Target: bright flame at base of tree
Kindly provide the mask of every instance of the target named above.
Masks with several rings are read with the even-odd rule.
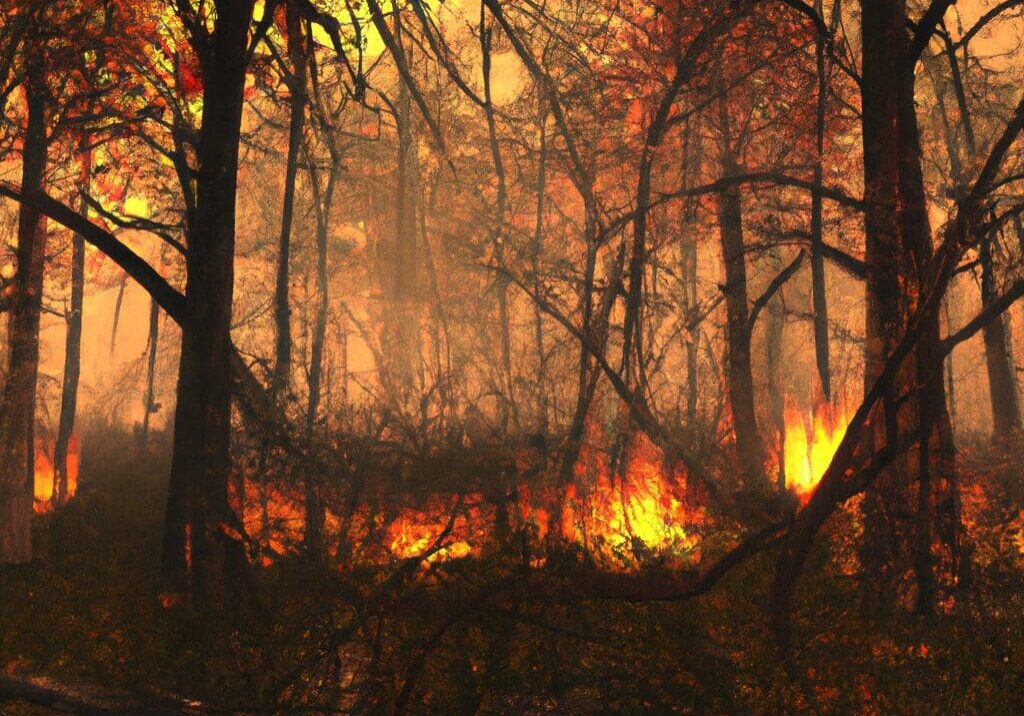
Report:
[[[34,508],[37,514],[49,511],[53,506],[56,478],[56,472],[53,462],[53,451],[47,452],[40,447],[36,450],[34,480]],[[68,444],[67,463],[67,493],[65,499],[74,496],[77,488],[79,461],[79,445],[77,435],[72,434]]]
[[[805,413],[793,408],[787,408],[785,419],[784,463],[786,487],[803,499],[807,499],[817,486],[844,436],[848,422],[844,412],[826,403],[818,406],[814,411]]]

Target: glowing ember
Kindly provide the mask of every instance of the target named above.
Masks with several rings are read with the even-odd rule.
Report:
[[[843,412],[825,404],[820,406],[812,413],[805,414],[789,407],[786,412],[786,425],[784,449],[784,462],[786,487],[802,498],[806,498],[814,490],[830,463],[845,433],[848,420]]]

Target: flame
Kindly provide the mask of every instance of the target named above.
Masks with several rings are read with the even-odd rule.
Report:
[[[34,473],[34,508],[37,513],[44,513],[53,508],[55,482],[56,476],[52,456],[53,450],[47,451],[41,446],[37,446]],[[73,433],[69,441],[67,455],[67,492],[66,499],[71,497],[76,493],[79,467],[79,443],[77,435]]]
[[[450,500],[434,497],[425,510],[404,509],[388,526],[387,537],[389,552],[398,559],[410,559],[424,555],[433,548],[451,521],[452,527],[451,532],[440,544],[438,549],[425,558],[426,562],[446,561],[452,559],[460,559],[478,552],[481,543],[487,540],[488,530],[481,524],[483,496],[475,493],[466,496],[460,501],[456,498]],[[475,545],[470,542],[471,536],[476,536]]]
[[[807,499],[816,487],[832,459],[845,434],[849,420],[844,412],[825,403],[818,405],[813,412],[803,413],[795,408],[787,407],[785,419],[784,463],[786,486],[802,499]]]
[[[699,536],[691,528],[703,520],[703,513],[687,505],[683,499],[686,482],[684,472],[666,476],[662,454],[644,435],[637,435],[626,448],[626,469],[617,473],[610,467],[607,453],[585,450],[577,466],[577,481],[588,488],[580,490],[571,484],[565,497],[567,508],[562,526],[564,537],[583,546],[604,566],[615,569],[630,569],[651,558],[674,561],[699,559]]]
[[[580,547],[603,569],[629,572],[652,560],[676,566],[700,560],[700,536],[695,528],[706,520],[704,510],[688,502],[685,470],[666,470],[662,452],[641,434],[631,437],[623,453],[624,464],[613,465],[607,450],[591,447],[610,443],[597,427],[589,426],[587,446],[581,451],[572,483],[559,488],[553,472],[544,477],[544,465],[534,466],[540,479],[519,483],[514,490],[516,507],[499,507],[495,499],[473,491],[460,496],[450,492],[431,493],[413,504],[389,509],[381,507],[389,502],[384,493],[365,498],[346,518],[332,515],[325,527],[329,544],[347,543],[343,564],[385,564],[396,559],[421,559],[424,566],[476,556],[495,546],[506,530],[521,530],[531,545],[543,546],[552,535]],[[247,481],[241,507],[248,533],[257,536],[267,548],[262,561],[266,565],[289,553],[301,541],[304,516],[301,493],[293,487]],[[543,548],[530,561],[538,566],[544,563]]]

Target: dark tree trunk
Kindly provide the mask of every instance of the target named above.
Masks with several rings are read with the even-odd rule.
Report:
[[[272,385],[272,390],[275,396],[287,390],[290,382],[292,342],[290,320],[289,286],[291,241],[299,155],[302,145],[305,117],[307,85],[307,53],[300,12],[296,4],[288,4],[286,11],[287,53],[290,61],[289,74],[287,79],[290,95],[289,105],[290,115],[285,181],[279,242],[274,304],[275,326],[275,364]]]
[[[65,360],[60,417],[54,451],[54,501],[60,503],[69,497],[68,451],[75,423],[81,362],[81,342],[83,326],[84,268],[84,239],[76,233],[72,239],[71,278],[71,291],[65,348]],[[88,193],[91,176],[91,152],[87,148],[88,138],[82,138],[82,189]],[[88,214],[88,205],[83,197],[78,211],[84,216]]]
[[[147,371],[146,376],[146,387],[144,399],[144,412],[140,442],[143,449],[147,446],[149,434],[151,417],[156,411],[155,391],[154,387],[155,377],[155,369],[159,340],[159,305],[155,299],[151,299],[149,322]]]
[[[783,380],[783,350],[785,323],[784,288],[782,286],[767,306],[768,315],[766,329],[765,353],[769,404],[769,414],[771,429],[775,450],[778,459],[777,490],[782,493],[786,488],[786,479],[784,454],[785,442],[785,400]],[[769,263],[776,276],[783,270],[783,262],[777,251],[772,251]]]
[[[39,357],[39,332],[46,244],[46,221],[39,211],[23,202],[19,207],[17,261],[14,296],[8,318],[8,369],[0,415],[0,564],[28,563],[32,556],[31,531],[34,479],[34,420]],[[27,115],[22,164],[22,190],[25,194],[41,191],[48,157],[48,142],[45,125],[46,95],[42,66],[30,60],[26,78]]]
[[[316,219],[317,273],[316,277],[317,309],[312,336],[308,386],[309,396],[306,418],[306,431],[312,448],[317,415],[321,398],[325,340],[329,309],[328,264],[328,244],[331,210],[339,163],[333,161],[326,187],[321,188],[320,178],[314,164],[312,153],[308,151],[307,158],[310,169],[310,181],[314,196]],[[304,547],[308,555],[318,559],[323,551],[324,506],[320,494],[316,471],[308,469],[304,479],[306,520],[305,524]]]
[[[242,582],[246,560],[240,536],[242,525],[228,503],[228,477],[230,472],[231,394],[231,327],[238,151],[246,71],[248,30],[255,0],[218,1],[215,28],[199,49],[204,88],[204,111],[197,155],[199,164],[196,199],[195,224],[191,227],[187,265],[186,319],[183,325],[172,464],[162,552],[163,575],[171,594],[190,594],[200,607],[224,608]]]
[[[825,38],[818,34],[815,41],[817,85],[816,126],[816,153],[814,167],[811,212],[811,254],[813,317],[816,362],[822,394],[826,401],[831,401],[831,380],[827,300],[826,296],[823,243],[822,164],[824,148],[826,105],[828,84],[825,57]],[[822,0],[816,0],[815,9],[822,14]]]
[[[751,332],[749,328],[749,312],[741,195],[738,185],[731,184],[717,194],[717,209],[721,246],[725,270],[725,298],[727,318],[727,369],[728,389],[738,457],[746,488],[767,492],[769,488],[764,475],[764,448],[756,418],[751,353]],[[720,102],[721,131],[723,136],[721,158],[723,177],[730,177],[738,171],[729,129],[727,104],[724,98]]]
[[[876,0],[862,2],[863,82],[863,137],[864,141],[867,317],[866,383],[872,384],[907,327],[908,319],[916,307],[931,264],[932,250],[921,167],[919,132],[915,115],[913,65],[908,61],[905,0]],[[894,421],[900,433],[922,439],[916,461],[909,455],[884,472],[866,493],[863,505],[865,519],[862,561],[875,593],[874,603],[890,605],[910,595],[915,584],[917,609],[928,611],[932,608],[936,583],[934,542],[939,542],[946,571],[942,581],[949,586],[955,575],[957,522],[951,430],[945,402],[942,361],[938,353],[939,328],[938,313],[924,330],[916,352],[916,361],[907,364],[884,399],[886,415],[875,420],[874,445],[879,448],[885,440],[886,419]],[[911,475],[917,467],[916,492]]]
[[[993,441],[1004,442],[1010,435],[1021,432],[1021,419],[1016,386],[1011,366],[1012,362],[1003,318],[987,322],[983,330],[983,339],[993,419]],[[997,298],[997,289],[993,263],[992,248],[993,239],[990,233],[981,239],[979,257],[982,272],[981,283],[982,305],[987,306]]]

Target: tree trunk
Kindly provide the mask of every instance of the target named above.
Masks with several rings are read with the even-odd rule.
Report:
[[[983,329],[983,340],[991,403],[993,423],[993,442],[1005,442],[1008,437],[1021,431],[1021,418],[1016,387],[1003,317],[986,323]],[[997,296],[997,291],[992,252],[993,237],[989,233],[980,240],[979,260],[981,267],[981,295],[983,307],[989,305]]]
[[[128,275],[123,276],[118,288],[112,320],[112,326],[109,348],[109,352],[111,359],[113,356],[116,345],[116,341],[124,295],[128,281]]]
[[[15,293],[8,319],[8,367],[0,420],[0,564],[28,563],[32,556],[31,531],[34,479],[34,420],[39,358],[39,331],[47,234],[45,218],[33,207],[23,203],[19,207],[18,225],[17,272],[15,279]],[[21,182],[24,194],[42,190],[48,155],[48,143],[45,124],[46,94],[42,68],[37,61],[30,61],[26,70],[27,122],[24,141]]]
[[[778,457],[777,489],[781,493],[786,490],[786,479],[784,454],[785,442],[785,400],[783,380],[783,350],[785,324],[784,287],[782,287],[767,305],[768,316],[766,330],[765,352],[770,424],[774,439],[775,452]],[[771,252],[769,263],[774,274],[778,275],[783,269],[783,263],[777,249]]]
[[[826,296],[823,246],[822,163],[824,148],[826,105],[828,84],[825,57],[825,38],[820,34],[816,34],[815,46],[817,86],[816,129],[816,150],[814,167],[811,212],[811,255],[813,318],[816,362],[822,394],[826,401],[831,401],[831,382],[827,300]],[[822,13],[822,0],[816,0],[815,7],[818,13]]]
[[[231,327],[238,151],[246,71],[248,30],[255,0],[219,3],[215,28],[200,48],[200,60],[204,85],[204,108],[197,155],[199,164],[195,223],[190,232],[187,265],[186,318],[183,326],[171,473],[162,552],[163,575],[171,594],[189,594],[200,607],[224,608],[241,585],[246,561],[240,536],[243,526],[228,503],[228,477],[230,472],[231,396]]]
[[[698,398],[700,328],[699,311],[697,236],[695,231],[698,201],[690,198],[684,205],[681,216],[680,229],[680,241],[681,313],[686,325],[685,343],[686,357],[686,430],[692,432],[696,429]],[[703,148],[700,133],[688,124],[684,129],[681,168],[681,181],[684,188],[692,186],[700,174]]]
[[[913,65],[908,61],[905,0],[862,1],[863,85],[863,141],[864,145],[867,315],[866,384],[872,384],[907,327],[930,269],[932,250],[921,167],[919,132],[915,113]],[[945,402],[942,359],[938,357],[939,323],[937,314],[925,329],[916,351],[916,361],[908,362],[884,398],[884,413],[875,420],[874,444],[877,449],[886,441],[885,424],[891,420],[902,435],[921,439],[916,460],[918,490],[913,490],[914,455],[898,460],[866,492],[863,505],[865,519],[862,561],[875,595],[871,602],[887,606],[913,599],[921,612],[932,610],[936,583],[934,543],[939,542],[946,571],[942,580],[947,587],[955,580],[957,522],[951,429]]]
[[[540,273],[540,261],[544,246],[544,229],[547,163],[547,111],[542,108],[540,114],[539,128],[538,171],[536,187],[536,209],[533,241],[531,247],[531,266],[534,288],[540,296],[543,288]],[[549,406],[547,370],[547,361],[544,343],[543,314],[539,306],[535,303],[533,308],[534,312],[534,339],[537,356],[537,433],[546,437],[549,431]]]
[[[144,412],[140,442],[142,449],[147,447],[151,417],[156,409],[154,384],[155,378],[155,367],[159,341],[159,305],[155,299],[151,299],[149,322],[147,371],[146,376],[146,387],[144,399]]]
[[[384,296],[384,345],[388,345],[387,365],[382,366],[381,377],[394,402],[400,406],[410,399],[420,364],[420,323],[415,307],[418,284],[417,277],[417,242],[416,219],[418,184],[417,142],[413,129],[412,99],[407,83],[401,82],[399,88],[396,117],[398,136],[395,194],[393,205],[395,212],[394,231],[386,242],[381,277]],[[399,14],[395,13],[396,40],[401,41],[401,28]]]
[[[749,315],[741,195],[738,185],[731,184],[717,194],[717,210],[721,245],[726,279],[724,288],[727,318],[728,389],[738,457],[746,488],[768,492],[769,488],[764,475],[764,448],[756,418],[751,353],[751,332],[748,327]],[[732,176],[738,171],[730,134],[727,102],[723,97],[720,101],[721,132],[723,136],[721,161],[723,177]]]
[[[1005,321],[1001,318],[986,324],[983,330],[984,353],[989,384],[993,425],[993,442],[1003,442],[1012,434],[1021,430],[1022,426],[1017,394],[1016,377],[1013,372],[1012,349],[1007,339]],[[969,159],[972,163],[977,158],[977,145],[959,61],[951,41],[946,37],[944,41],[945,56],[950,72],[951,84],[957,104],[960,126],[963,130],[964,142]],[[977,237],[982,274],[981,283],[982,305],[987,305],[997,296],[992,250],[992,234]],[[963,190],[964,177],[959,148],[947,118],[940,87],[935,88],[942,116],[954,188],[958,193]]]
[[[275,364],[272,385],[273,394],[278,397],[282,391],[287,391],[290,381],[292,341],[291,337],[289,292],[290,254],[299,152],[302,147],[306,102],[306,73],[307,53],[300,12],[296,4],[289,4],[286,9],[287,52],[290,62],[289,75],[286,80],[290,93],[289,108],[290,112],[285,181],[279,242],[274,304],[275,326]]]
[[[483,5],[481,5],[479,36],[481,46],[484,99],[484,108],[487,121],[489,146],[497,180],[497,197],[490,235],[493,251],[493,260],[499,266],[504,266],[505,234],[505,218],[507,199],[506,174],[497,132],[497,126],[491,91],[491,60],[492,30],[485,25]],[[508,281],[502,275],[494,278],[497,295],[502,373],[502,403],[500,409],[502,435],[508,435],[509,418],[519,428],[518,412],[515,399],[512,363],[511,332],[508,299]]]
[[[321,189],[320,178],[312,154],[307,148],[307,161],[310,167],[310,182],[313,190],[316,219],[317,272],[316,276],[317,308],[312,339],[308,384],[309,396],[306,418],[306,431],[312,448],[315,426],[320,402],[325,340],[329,309],[328,264],[328,243],[331,209],[339,166],[337,161],[333,161],[326,187]],[[308,555],[318,559],[323,550],[324,507],[320,496],[319,483],[315,470],[307,469],[304,481],[306,517],[304,539],[304,547]]]
[[[54,502],[60,503],[69,497],[68,460],[68,450],[75,424],[81,361],[81,342],[83,326],[84,266],[84,240],[78,233],[72,237],[71,290],[65,349],[65,358],[60,417],[54,451]],[[91,151],[87,149],[88,138],[84,136],[81,143],[82,157],[82,188],[88,193],[91,176]],[[85,217],[88,212],[88,206],[84,198],[80,202],[79,212]]]

